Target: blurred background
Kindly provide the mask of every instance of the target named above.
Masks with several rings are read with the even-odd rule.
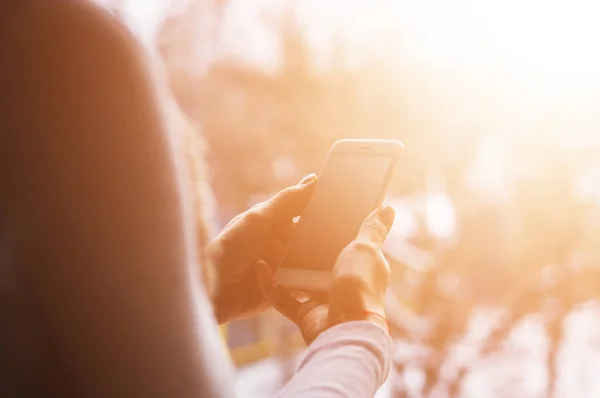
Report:
[[[233,216],[310,172],[317,172],[331,144],[341,138],[390,138],[402,140],[406,147],[387,200],[399,213],[385,250],[394,271],[388,312],[396,345],[394,370],[379,393],[380,397],[600,397],[600,169],[600,6],[596,1],[508,0],[371,0],[97,0],[120,16],[161,60],[175,102],[205,144],[215,202],[214,228],[217,232]],[[272,312],[259,317],[230,324],[222,331],[238,369],[237,386],[241,397],[267,396],[285,384],[303,350],[294,327]]]

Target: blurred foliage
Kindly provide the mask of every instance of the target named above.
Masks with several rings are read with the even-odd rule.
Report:
[[[410,264],[394,264],[396,289],[412,295],[416,315],[429,321],[429,332],[417,340],[433,353],[422,365],[426,376],[424,395],[432,394],[453,347],[467,332],[473,311],[482,306],[497,306],[505,311],[480,346],[480,356],[497,351],[515,326],[529,314],[540,314],[551,342],[547,362],[549,377],[548,397],[553,395],[556,381],[556,359],[564,317],[581,303],[597,299],[600,292],[598,264],[600,257],[600,214],[597,198],[578,194],[581,187],[597,184],[598,173],[582,181],[590,170],[599,170],[600,139],[593,139],[573,147],[560,136],[566,129],[599,131],[600,119],[593,108],[579,109],[566,102],[550,106],[542,99],[533,105],[510,84],[482,82],[463,71],[443,73],[404,61],[397,55],[363,48],[363,62],[353,66],[347,61],[352,50],[341,40],[330,48],[330,63],[324,68],[316,68],[315,53],[306,40],[306,27],[298,21],[291,2],[287,2],[287,11],[276,17],[266,14],[262,22],[276,32],[279,45],[279,67],[274,71],[249,65],[239,59],[216,56],[226,2],[215,0],[177,2],[177,9],[163,21],[156,41],[167,71],[174,95],[187,116],[201,126],[201,134],[208,144],[211,179],[223,221],[247,208],[254,200],[295,182],[307,172],[317,171],[331,144],[341,138],[393,138],[403,141],[407,149],[392,184],[391,195],[415,198],[416,203],[428,193],[441,191],[450,196],[458,224],[453,238],[442,242],[431,234],[418,214],[418,234],[412,244],[424,246],[435,257],[434,267],[426,271],[411,271]],[[509,156],[503,168],[508,180],[501,195],[495,196],[473,186],[471,177],[481,146],[490,138],[499,138]],[[460,396],[460,381],[468,374],[468,365],[457,369],[447,392],[453,396]],[[443,288],[445,279],[457,281],[450,290]],[[411,273],[418,273],[416,285],[410,283]],[[408,339],[406,331],[398,330],[398,337]]]
[[[351,69],[347,65],[342,44],[333,49],[333,61],[325,71],[317,71],[314,65],[312,51],[299,24],[294,17],[292,8],[279,20],[265,18],[280,34],[281,66],[276,74],[226,59],[211,64],[206,74],[196,74],[192,66],[187,70],[180,70],[181,61],[170,63],[169,58],[180,60],[181,54],[194,54],[191,48],[197,39],[197,30],[184,28],[195,25],[201,2],[190,4],[190,9],[166,21],[160,35],[161,51],[164,55],[178,101],[189,116],[202,123],[202,132],[211,147],[211,161],[215,171],[213,179],[219,200],[231,213],[247,208],[248,200],[257,192],[271,192],[299,177],[302,171],[318,171],[322,160],[333,142],[341,138],[399,138],[409,148],[397,173],[392,189],[397,195],[426,190],[427,175],[434,169],[452,176],[463,174],[477,147],[477,139],[466,136],[471,129],[440,130],[438,120],[449,114],[455,122],[460,116],[460,105],[432,103],[423,92],[428,85],[432,90],[435,85],[425,74],[413,69],[400,70],[394,60],[385,54],[372,54],[364,65]],[[273,161],[285,158],[293,160],[295,167],[294,175],[274,178]],[[172,46],[173,31],[178,31],[176,44]],[[214,4],[214,11],[217,15],[221,6]],[[194,57],[190,56],[188,65],[193,65]],[[425,113],[414,109],[428,107]]]

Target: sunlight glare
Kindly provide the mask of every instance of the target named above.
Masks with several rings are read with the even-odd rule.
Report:
[[[528,85],[545,93],[578,88],[600,87],[600,50],[596,43],[600,33],[600,26],[597,22],[600,15],[600,2],[586,0],[560,1],[526,0],[506,0],[501,2],[488,0],[446,2],[438,0],[422,2],[400,1],[382,1],[369,5],[371,9],[379,7],[381,12],[355,12],[362,0],[345,1],[344,8],[355,11],[341,13],[334,3],[327,7],[340,18],[347,16],[344,23],[346,30],[352,31],[369,26],[366,20],[373,17],[379,18],[379,25],[393,24],[392,34],[402,38],[403,51],[410,49],[412,56],[428,62],[438,68],[469,68],[473,71],[484,67],[496,77],[500,74],[518,79],[522,85]]]

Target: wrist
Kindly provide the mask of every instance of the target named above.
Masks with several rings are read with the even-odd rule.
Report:
[[[364,310],[351,313],[346,313],[338,316],[334,318],[329,318],[329,328],[339,324],[352,321],[368,321],[376,324],[380,326],[389,332],[390,331],[386,316],[384,311],[375,311]]]
[[[364,314],[364,320],[366,320],[374,323],[382,327],[389,333],[390,331],[389,324],[388,324],[386,316],[384,315],[378,314],[380,313],[366,311]]]

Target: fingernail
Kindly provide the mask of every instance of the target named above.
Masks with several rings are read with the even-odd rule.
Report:
[[[391,227],[394,221],[395,216],[395,212],[392,207],[386,205],[381,208],[378,214],[379,217],[386,225]]]
[[[316,174],[312,173],[310,173],[302,179],[299,183],[299,185],[305,185],[309,183],[315,179],[316,178]]]

